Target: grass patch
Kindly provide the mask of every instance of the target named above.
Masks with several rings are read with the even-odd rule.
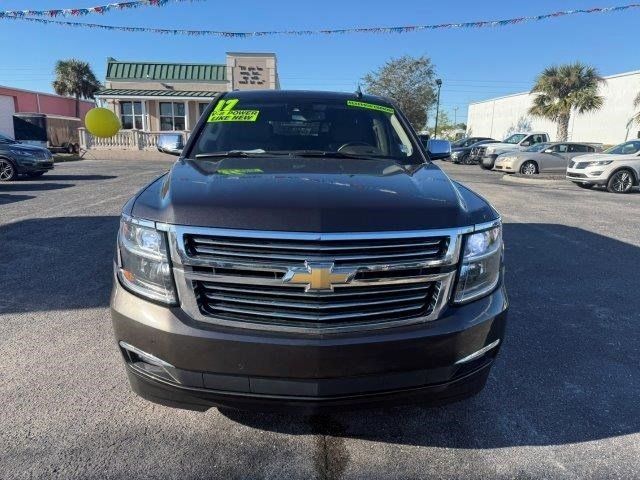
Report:
[[[65,162],[78,161],[82,159],[80,155],[76,154],[57,153],[59,154],[54,154],[54,163]]]

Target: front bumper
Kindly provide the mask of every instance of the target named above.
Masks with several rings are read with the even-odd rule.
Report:
[[[494,165],[493,170],[508,173],[515,173],[516,169],[511,165],[497,163],[495,164]]]
[[[132,389],[148,400],[175,407],[202,410],[215,406],[266,411],[294,411],[307,414],[330,410],[414,402],[437,403],[454,401],[478,392],[484,384],[503,337],[506,319],[507,299],[503,283],[490,295],[466,305],[447,308],[439,320],[415,325],[371,331],[319,335],[287,334],[205,325],[190,318],[179,308],[167,308],[144,300],[128,292],[116,280],[111,301],[111,310],[116,340],[120,343]],[[123,348],[121,341],[162,360],[164,367],[149,366]],[[484,354],[466,362],[459,361],[492,344],[497,344]]]
[[[42,161],[30,160],[18,159],[15,162],[18,174],[23,174],[39,172],[51,170],[54,168],[54,163],[52,158],[50,161]]]
[[[498,156],[497,154],[490,154],[483,156],[480,163],[481,167],[485,169],[492,169]]]
[[[606,185],[609,175],[608,171],[603,171],[603,168],[595,169],[575,169],[568,168],[566,174],[566,179],[575,183],[579,183],[597,185]]]

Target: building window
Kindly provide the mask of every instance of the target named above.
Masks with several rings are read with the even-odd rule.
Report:
[[[199,117],[201,117],[206,109],[208,107],[209,103],[199,103],[198,106],[198,113]]]
[[[185,104],[177,102],[159,102],[160,118],[160,131],[180,131],[185,130]]]
[[[120,107],[121,121],[123,129],[143,129],[143,125],[142,102],[120,101]]]

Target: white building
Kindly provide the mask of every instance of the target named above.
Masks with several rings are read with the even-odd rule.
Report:
[[[640,138],[640,124],[630,121],[637,111],[633,104],[636,97],[640,91],[640,70],[606,77],[607,83],[601,87],[601,94],[606,99],[601,110],[583,115],[573,114],[569,126],[569,140],[596,142],[610,145],[617,144],[632,138]],[[469,104],[468,121],[468,135],[490,137],[501,140],[514,131],[527,131],[532,130],[548,132],[554,141],[556,136],[557,125],[553,122],[530,115],[528,111],[532,104],[533,95],[527,92]]]

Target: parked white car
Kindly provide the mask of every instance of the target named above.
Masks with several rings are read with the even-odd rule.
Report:
[[[537,144],[549,142],[549,135],[545,132],[519,132],[511,135],[501,142],[489,144],[482,147],[480,153],[482,156],[480,164],[481,168],[490,170],[494,167],[496,159],[499,155],[509,152],[523,150]]]
[[[640,140],[633,140],[613,147],[600,154],[589,154],[576,157],[568,164],[566,178],[583,188],[592,188],[597,185],[605,186],[609,192],[618,193],[627,193],[635,186],[640,185]]]

